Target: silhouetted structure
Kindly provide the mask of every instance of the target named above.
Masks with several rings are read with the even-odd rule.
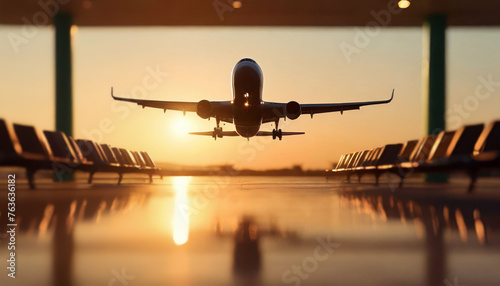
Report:
[[[335,175],[345,175],[348,179],[355,174],[360,182],[363,175],[370,174],[375,175],[377,185],[381,174],[395,174],[400,177],[399,188],[403,185],[404,179],[414,173],[441,173],[464,172],[470,176],[469,193],[473,190],[477,179],[483,170],[500,169],[500,125],[500,121],[495,121],[490,123],[485,127],[481,124],[465,126],[455,131],[442,131],[437,135],[429,135],[417,141],[412,139],[404,144],[391,144],[374,149],[342,155],[337,165],[331,172]]]
[[[62,132],[50,131],[39,132],[36,127],[16,124],[12,125],[4,119],[0,119],[0,166],[17,166],[25,168],[30,187],[35,189],[34,178],[35,172],[42,169],[54,171],[56,181],[62,181],[65,174],[72,174],[76,171],[83,171],[89,173],[88,183],[92,183],[93,175],[98,172],[104,172],[119,173],[119,184],[122,179],[124,173],[137,173],[148,174],[151,183],[154,175],[162,176],[161,170],[157,168],[150,155],[146,152],[131,152],[122,148],[120,154],[110,152],[108,145],[101,145],[89,140],[75,140]],[[112,156],[116,154],[120,157]]]

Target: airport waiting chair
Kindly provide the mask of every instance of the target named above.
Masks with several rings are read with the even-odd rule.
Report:
[[[119,149],[115,147],[111,147],[111,150],[114,156],[118,162],[121,168],[121,172],[119,173],[119,177],[118,184],[121,184],[123,177],[124,173],[128,172],[126,171],[133,172],[137,170],[132,166],[127,163],[123,157]]]
[[[410,158],[413,153],[418,146],[418,144],[419,140],[409,140],[411,141],[407,141],[403,146],[399,155],[398,154],[399,163],[406,162],[410,161]]]
[[[145,170],[150,169],[148,165],[147,167],[146,164],[140,153],[136,151],[131,151],[131,153],[135,160],[138,164],[141,170]]]
[[[429,135],[421,139],[416,149],[415,149],[408,162],[399,163],[397,172],[400,177],[400,186],[402,186],[405,178],[411,174],[418,172],[423,172],[424,170],[431,171],[423,165],[427,165],[436,160],[445,157],[448,148],[456,131],[442,131],[437,135]]]
[[[408,161],[404,161],[399,164],[399,168],[405,170],[404,174],[405,173],[409,173],[408,169],[409,170],[413,169],[417,167],[419,162],[423,162],[428,158],[431,151],[435,143],[437,135],[428,135],[418,141],[418,142],[411,154]]]
[[[147,174],[150,178],[150,182],[152,182],[152,177],[158,170],[156,166],[149,155],[146,161],[143,156],[138,151],[136,155],[133,154],[135,153],[123,148],[112,147],[111,149],[113,153],[122,167],[119,174],[119,185],[122,181],[124,173],[143,173]],[[152,167],[149,166],[150,163]]]
[[[120,164],[120,163],[113,152],[110,145],[106,144],[100,144],[101,150],[103,150],[103,151],[107,158],[109,162],[116,164]]]
[[[403,186],[405,178],[417,172],[422,172],[422,164],[445,156],[446,151],[456,131],[442,131],[437,135],[432,134],[426,136],[419,140],[408,160],[398,164],[395,172],[400,178],[399,188]]]
[[[58,181],[62,181],[65,173],[71,174],[80,167],[81,161],[78,157],[77,152],[69,139],[64,132],[58,131],[49,131],[45,130],[43,132],[51,150],[53,155],[53,163],[52,163],[55,176]]]
[[[140,166],[141,172],[146,174],[149,176],[150,182],[151,184],[153,181],[153,175],[156,175],[158,172],[158,170],[154,164],[151,159],[151,163],[153,163],[152,167],[150,163],[146,162],[146,158],[142,153],[144,152],[132,151],[132,154]]]
[[[145,151],[142,151],[140,152],[145,160],[147,165],[150,166],[154,171],[155,169],[155,174],[159,176],[162,181],[163,179],[163,172],[161,168],[157,167],[156,163],[154,161],[149,153]]]
[[[341,168],[342,165],[346,159],[346,154],[345,154],[341,155],[341,156],[338,161],[334,168],[331,170],[336,170],[340,168]]]
[[[48,156],[48,158],[38,163],[37,169],[27,166],[28,180],[30,184],[30,188],[35,188],[34,181],[34,172],[39,169],[52,170],[54,171],[58,181],[62,181],[64,173],[72,173],[77,162],[73,151],[67,138],[64,133],[60,132],[51,133],[49,132],[39,132],[35,127],[26,125],[14,124],[14,130],[19,140],[22,150],[31,153],[35,153],[41,155]]]
[[[441,131],[438,135],[434,144],[429,154],[429,157],[425,159],[425,160],[422,164],[436,160],[442,158],[446,156],[446,153],[456,132],[457,131]]]
[[[67,136],[63,132],[46,130],[41,132],[32,126],[17,124],[12,124],[0,118],[0,166],[15,166],[24,168],[31,189],[35,188],[34,174],[40,169],[53,170],[56,176],[56,180],[62,181],[64,173],[72,173],[77,170],[88,172],[89,176],[88,182],[92,183],[93,175],[98,172],[115,172],[119,174],[119,184],[124,173],[133,172],[145,173],[149,175],[152,182],[152,176],[159,174],[162,179],[161,171],[155,164],[148,152],[131,152],[124,149],[115,151],[107,144],[100,145],[90,140],[77,140]]]
[[[18,124],[12,125],[3,119],[0,119],[0,164],[6,166],[16,166],[25,168],[29,185],[31,189],[35,189],[34,178],[35,172],[40,169],[46,169],[51,163],[51,152],[44,137],[33,127]]]
[[[380,147],[373,149],[373,151],[369,153],[363,163],[360,164],[360,166],[355,168],[355,170],[358,176],[358,182],[361,182],[361,180],[364,175],[369,173],[376,169],[376,163],[381,154],[382,148],[383,147]]]
[[[377,168],[380,170],[385,170],[389,172],[395,173],[401,176],[400,164],[407,163],[405,162],[410,162],[412,157],[417,151],[416,151],[420,146],[424,140],[410,140],[405,143],[402,147],[394,162],[394,158],[391,158],[387,161],[391,161],[394,163],[384,164],[382,161]]]
[[[352,167],[351,169],[353,173],[354,174],[358,176],[358,183],[361,182],[360,170],[364,167],[362,167],[365,162],[365,161],[369,160],[374,150],[372,149],[370,150],[366,150],[362,151],[360,155],[355,163]]]
[[[330,174],[329,172],[327,175],[327,180],[329,175],[334,176],[338,175],[337,174],[337,171],[343,163],[345,159],[345,154],[342,154],[336,164],[333,164],[333,167]]]
[[[346,175],[347,180],[349,181],[351,176],[353,172],[352,167],[359,156],[360,151],[344,155],[342,162],[339,167],[335,169],[334,174],[339,175]]]
[[[107,172],[120,173],[119,164],[111,162],[107,157],[104,151],[102,150],[100,145],[93,141],[89,140],[77,139],[76,142],[82,154],[86,160],[93,163],[91,167],[86,169],[89,173],[88,183],[90,184],[92,183],[94,174],[100,172]]]
[[[42,169],[49,170],[53,170],[59,181],[62,181],[64,173],[72,173],[78,162],[68,139],[63,132],[53,132],[49,131],[39,132],[35,127],[26,125],[15,124],[11,128],[3,119],[1,124],[2,133],[2,137],[7,143],[9,157],[15,159],[7,164],[10,165],[25,167],[28,181],[31,189],[35,188],[34,176],[36,171]]]
[[[153,169],[160,170],[156,165],[148,152],[142,151],[140,151],[141,154],[146,163],[146,165]]]
[[[343,171],[349,162],[349,160],[351,156],[351,154],[346,154],[342,155],[335,169],[331,171],[335,174],[338,174]]]
[[[137,172],[140,168],[140,166],[136,161],[134,157],[131,152],[131,151],[128,150],[123,148],[119,148],[119,150],[127,165],[133,167]]]
[[[359,157],[361,154],[361,152],[354,152],[349,160],[349,161],[345,167],[344,171],[342,172],[346,174],[347,180],[349,183],[352,174],[354,173],[353,166],[354,168],[355,164],[359,158]]]
[[[430,154],[429,159],[419,165],[420,172],[449,172],[457,170],[466,169],[466,165],[470,162],[470,157],[473,153],[475,145],[484,127],[483,123],[482,124],[472,125],[464,126],[453,132],[442,132],[438,138],[435,145],[432,149],[436,151]],[[446,138],[447,135],[441,136],[443,134],[452,134],[451,138]],[[438,142],[440,138],[442,142]]]
[[[468,165],[468,169],[471,180],[469,188],[469,191],[472,191],[479,176],[480,171],[484,169],[500,169],[500,121],[495,121],[490,123],[484,128],[475,145],[473,153],[471,157],[471,161]]]
[[[372,170],[374,174],[376,179],[375,184],[378,185],[380,176],[384,173],[388,173],[390,169],[394,168],[399,161],[399,155],[404,145],[399,143],[397,144],[389,144],[384,146],[381,150],[377,160],[372,163],[374,168],[369,168],[368,171]]]
[[[369,158],[366,159],[361,166],[359,170],[363,171],[375,168],[375,165],[377,161],[380,156],[382,149],[382,147],[379,147],[374,149]]]
[[[426,158],[424,151],[416,155],[413,162],[401,163],[397,170],[401,180],[399,185],[402,186],[404,178],[415,172],[432,173],[448,173],[460,170],[465,170],[472,177],[473,175],[467,170],[471,169],[470,164],[472,154],[476,143],[483,129],[483,124],[465,126],[455,131],[443,131],[437,136],[431,149]],[[423,141],[427,143],[432,142],[431,136],[427,136]],[[472,179],[468,190],[472,190],[474,180]],[[428,150],[428,144],[425,146],[420,146],[422,150]]]

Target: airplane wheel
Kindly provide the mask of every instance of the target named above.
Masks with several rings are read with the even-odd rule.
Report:
[[[274,141],[275,140],[277,136],[277,134],[276,129],[273,129],[272,133],[272,137]]]
[[[280,128],[277,133],[279,133],[277,135],[280,141],[282,140],[282,131]]]

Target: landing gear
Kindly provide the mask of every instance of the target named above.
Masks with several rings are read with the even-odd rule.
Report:
[[[218,126],[220,125],[220,119],[218,118],[216,118],[216,123],[217,127],[215,127],[213,132],[212,137],[215,139],[213,140],[217,140],[217,138],[222,138],[223,136],[223,132],[222,127]]]
[[[215,140],[218,138],[222,138],[223,136],[223,131],[221,127],[215,127],[212,136]]]
[[[280,140],[282,140],[282,131],[281,129],[275,130],[277,129],[273,129],[273,133],[272,136],[274,141],[277,137]]]
[[[272,137],[274,141],[277,137],[281,142],[282,138],[282,131],[283,130],[279,129],[278,130],[279,120],[278,118],[275,122],[276,129],[275,127],[272,132]]]

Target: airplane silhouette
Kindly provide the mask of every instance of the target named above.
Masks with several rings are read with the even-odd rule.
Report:
[[[309,114],[312,118],[314,114],[332,112],[341,112],[358,109],[362,106],[390,103],[395,93],[393,89],[391,98],[387,100],[363,102],[314,104],[300,104],[294,100],[287,103],[268,102],[262,101],[263,79],[263,74],[259,65],[253,60],[249,58],[242,58],[234,67],[232,73],[232,89],[233,99],[229,101],[213,101],[203,100],[196,102],[162,101],[114,97],[112,87],[111,94],[114,100],[133,102],[143,107],[149,107],[167,110],[174,110],[186,112],[196,112],[198,116],[204,119],[216,118],[216,126],[213,131],[203,132],[192,132],[188,134],[211,136],[215,139],[227,136],[240,136],[248,139],[254,136],[271,136],[275,139],[281,140],[283,136],[305,134],[304,132],[284,132],[278,128],[280,118],[295,120],[302,114]],[[272,132],[266,131],[259,131],[262,123],[275,122],[275,128]],[[223,131],[220,125],[221,121],[235,124],[236,131]]]

